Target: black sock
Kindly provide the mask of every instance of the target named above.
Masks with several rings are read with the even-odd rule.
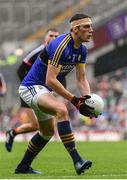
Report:
[[[50,139],[49,140],[45,140],[38,132],[37,134],[35,134],[29,142],[27,150],[25,153],[23,158],[18,166],[18,168],[23,168],[21,167],[25,168],[28,168],[31,164],[33,160],[42,149],[43,149]]]
[[[77,150],[76,151],[75,142],[74,135],[72,131],[70,122],[68,121],[60,121],[62,122],[58,122],[57,124],[59,135],[65,147],[69,153],[72,158],[72,159],[74,163],[74,165],[77,161],[81,160],[81,158]]]

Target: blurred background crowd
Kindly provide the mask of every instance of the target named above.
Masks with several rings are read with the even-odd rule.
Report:
[[[69,103],[67,103],[72,124],[75,129],[82,130],[117,130],[123,133],[125,139],[127,136],[127,64],[127,58],[126,54],[127,48],[127,0],[65,0],[63,1],[55,0],[0,0],[0,72],[5,79],[7,90],[2,96],[0,93],[0,131],[4,133],[8,128],[15,127],[25,122],[30,121],[25,113],[20,108],[20,102],[18,92],[19,80],[17,76],[17,70],[23,59],[24,56],[34,48],[41,44],[46,30],[50,27],[55,27],[62,33],[69,31],[69,18],[76,12],[82,12],[91,16],[93,21],[93,27],[94,29],[93,38],[90,43],[86,44],[88,48],[87,68],[87,74],[91,87],[91,91],[100,95],[104,99],[105,105],[104,113],[96,119],[94,118],[90,119],[79,114],[77,110]],[[67,78],[67,87],[76,94],[78,94],[73,77],[73,71]]]

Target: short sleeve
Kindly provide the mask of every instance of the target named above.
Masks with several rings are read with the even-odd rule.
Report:
[[[69,34],[67,35],[63,37],[63,35],[61,38],[61,36],[57,38],[50,42],[47,48],[48,56],[49,54],[49,63],[57,67],[62,64],[64,57],[63,59],[64,55],[65,49],[67,45],[71,39],[70,35]]]

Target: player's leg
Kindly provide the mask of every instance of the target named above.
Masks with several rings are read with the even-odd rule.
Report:
[[[39,109],[37,101],[38,97],[42,94],[48,93],[49,95],[49,90],[43,87],[41,89],[40,86],[34,86],[29,88],[21,86],[19,89],[19,92],[24,101],[30,106],[32,107],[36,115],[39,122],[43,121],[41,120],[45,121],[44,123],[40,124],[40,126],[45,127],[47,130],[46,132],[48,132],[48,127],[53,130],[52,131],[50,131],[54,133],[54,128],[53,117],[50,115],[44,113]],[[42,133],[38,133],[34,136],[33,137],[29,143],[28,148],[22,160],[17,167],[15,171],[15,173],[39,173],[30,168],[30,166],[34,158],[40,151],[40,150],[44,148],[44,147],[50,139],[52,135],[50,132],[50,136],[48,133],[46,134],[44,134],[41,132]],[[46,126],[46,123],[47,124],[47,128]],[[50,99],[47,100],[50,101]]]
[[[35,115],[34,114],[31,108],[24,108],[24,110],[26,113],[30,121],[27,123],[25,123],[15,128],[11,129],[6,132],[6,137],[5,146],[7,151],[10,152],[11,152],[13,145],[14,139],[16,135],[25,133],[32,132],[38,130],[39,126],[38,127],[38,122]]]
[[[39,129],[39,127],[37,119],[32,109],[30,108],[23,108],[23,112],[24,110],[27,115],[29,120],[29,122],[27,123],[21,124],[21,125],[15,128],[13,128],[13,133],[16,137],[16,135],[26,133],[35,131]]]
[[[70,121],[60,121],[57,123],[57,127],[58,129],[59,135],[66,149],[70,155],[73,161],[74,166],[77,173],[78,174],[80,174],[86,170],[84,169],[90,169],[88,168],[92,166],[92,161],[82,159],[82,158],[79,153],[76,147],[75,141],[74,134],[72,130]]]
[[[16,168],[15,173],[39,173],[30,168],[32,162],[39,152],[41,151],[51,138],[54,133],[54,117],[51,115],[47,115],[49,114],[44,113],[38,108],[38,104],[36,101],[36,95],[34,99],[34,104],[33,108],[38,120],[39,120],[40,132],[40,133],[35,134],[30,141],[28,145],[28,147],[25,153],[23,158]],[[55,111],[56,110],[52,109],[52,105],[53,105],[56,100],[49,92],[47,95],[44,94],[44,97],[46,96],[46,98],[43,98],[44,104],[47,106],[49,104],[49,109],[45,108],[45,110],[50,110],[53,115]],[[40,98],[42,97],[38,97],[38,99]],[[51,100],[53,97],[53,101]],[[50,104],[51,104],[52,104],[51,107]]]
[[[68,112],[66,107],[65,104],[59,101],[50,93],[48,93],[48,90],[43,87],[38,92],[33,98],[32,96],[32,106],[35,111],[38,110],[45,113],[50,114],[55,114],[57,115],[59,120],[58,125],[58,131],[61,139],[65,147],[69,153],[72,158],[75,168],[77,173],[80,174],[86,169],[87,169],[91,166],[92,162],[91,161],[83,160],[82,159],[79,154],[75,146],[75,141],[74,137],[69,120],[68,116]],[[34,91],[35,93],[35,88],[37,93],[37,89],[34,86]],[[24,91],[24,87],[22,87],[21,92],[23,88],[23,92]],[[20,92],[23,94],[25,93]],[[43,92],[40,92],[41,91]],[[30,98],[30,95],[29,96]],[[39,120],[39,117],[38,118]]]
[[[67,109],[64,103],[62,102],[57,101],[54,97],[48,97],[52,95],[43,95],[38,98],[38,104],[41,110],[46,112],[48,113],[55,112],[55,114],[57,114],[58,121],[57,126],[59,135],[65,147],[69,153],[73,161],[75,169],[76,169],[77,174],[80,174],[85,171],[83,170],[90,168],[92,164],[92,162],[88,160],[83,160],[80,156],[76,148],[75,143],[74,135],[72,131],[71,124],[69,120],[68,113]],[[46,100],[50,99],[50,101],[48,101]],[[49,103],[50,102],[50,105]]]
[[[38,174],[39,172],[34,170],[31,168],[31,164],[34,159],[38,154],[45,146],[49,141],[53,135],[54,133],[54,119],[52,118],[50,119],[45,121],[41,121],[39,122],[40,126],[40,132],[37,132],[32,138],[29,142],[28,145],[28,147],[24,155],[22,160],[21,161],[18,165],[15,171],[15,173],[33,173]]]

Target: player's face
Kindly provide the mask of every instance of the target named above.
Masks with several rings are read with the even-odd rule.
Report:
[[[78,27],[77,34],[77,39],[78,37],[80,41],[83,42],[89,42],[92,36],[93,30],[92,26],[92,22],[90,18],[87,18],[86,23],[83,25],[78,26],[77,29]]]
[[[59,33],[54,31],[49,31],[46,36],[45,38],[45,42],[48,44],[50,41],[54,39],[58,36],[59,36]]]

